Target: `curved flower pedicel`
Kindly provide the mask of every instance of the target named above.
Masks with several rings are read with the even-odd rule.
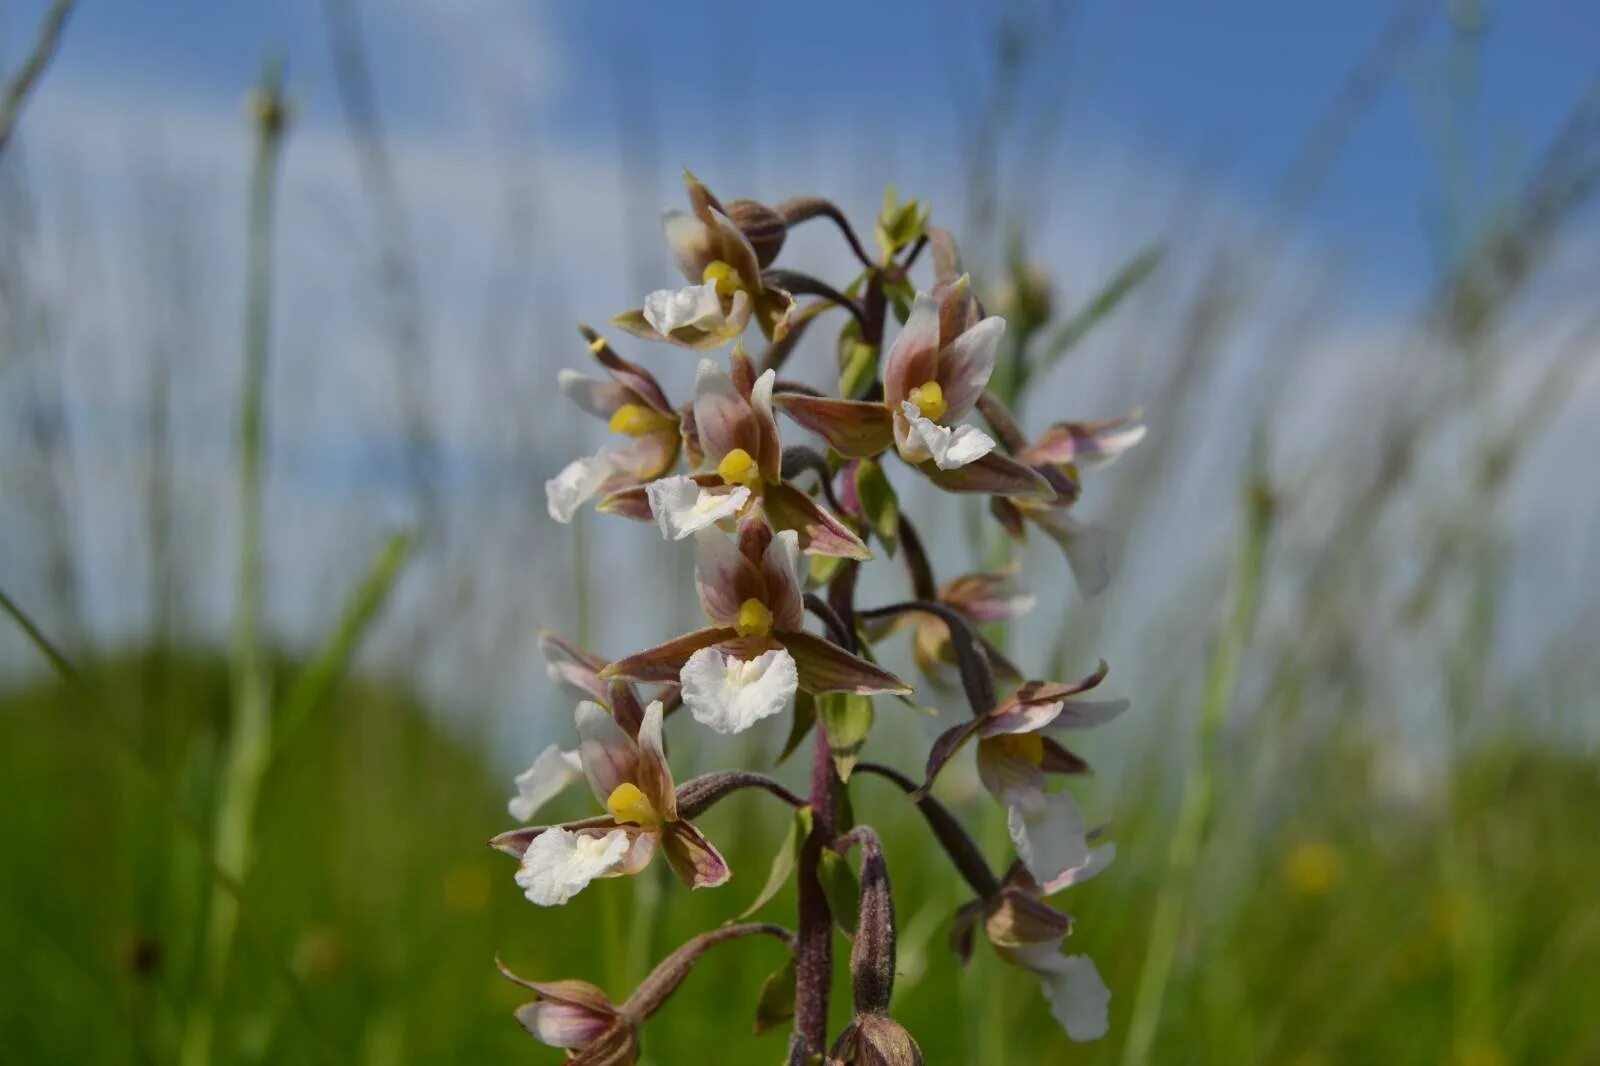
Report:
[[[731,374],[709,358],[699,363],[692,405],[693,437],[705,470],[690,477],[666,477],[635,490],[618,494],[600,506],[638,516],[641,495],[667,540],[680,540],[719,523],[732,520],[758,498],[775,529],[795,531],[801,549],[807,553],[863,560],[872,557],[864,542],[840,520],[782,476],[782,445],[772,407],[773,370],[756,376],[749,358],[737,349],[731,358]]]
[[[545,906],[561,905],[596,878],[636,873],[646,866],[659,846],[678,878],[691,888],[712,887],[725,883],[730,875],[728,865],[707,838],[689,822],[679,819],[675,789],[662,746],[663,705],[657,700],[647,707],[636,738],[629,735],[608,711],[587,700],[579,705],[575,719],[581,740],[578,751],[585,777],[610,816],[560,825],[514,830],[493,839],[491,845],[522,860],[515,879],[530,901]]]
[[[1089,765],[1055,739],[1057,734],[1097,726],[1114,718],[1128,708],[1125,700],[1093,701],[1072,698],[1097,686],[1108,673],[1103,662],[1093,674],[1073,684],[1029,681],[988,713],[950,729],[935,740],[929,754],[925,790],[945,764],[971,738],[978,737],[977,771],[986,789],[1007,808],[1009,832],[1021,860],[1034,877],[1047,882],[1084,863],[1089,851],[1083,817],[1070,793],[1048,791],[1049,775],[1087,774]]]
[[[1107,1032],[1110,993],[1090,957],[1062,955],[1061,946],[1073,927],[1069,917],[1046,904],[1044,899],[1101,873],[1116,856],[1113,844],[1087,850],[1083,861],[1042,884],[1019,862],[1012,867],[998,889],[986,899],[972,901],[958,911],[951,933],[952,945],[964,964],[971,957],[973,934],[981,916],[985,935],[1001,958],[1038,976],[1053,1016],[1073,1041],[1097,1040]]]
[[[681,447],[680,415],[671,405],[651,372],[620,357],[604,338],[586,326],[579,327],[597,361],[608,371],[609,380],[595,379],[572,370],[561,370],[558,382],[563,393],[590,414],[606,420],[611,431],[632,439],[627,446],[603,449],[591,456],[574,460],[545,485],[548,511],[554,520],[569,523],[580,506],[594,497],[652,481],[673,469]]]
[[[773,534],[758,504],[752,504],[739,525],[737,541],[713,529],[697,536],[696,579],[700,601],[711,626],[610,664],[600,675],[643,682],[680,681],[684,702],[694,719],[721,733],[735,733],[787,708],[797,688],[816,694],[835,692],[911,694],[912,689],[893,675],[828,641],[804,631],[803,593],[798,574],[798,537],[791,529]]]
[[[937,286],[933,294],[918,293],[906,322],[884,359],[882,402],[835,399],[785,391],[774,399],[778,406],[799,424],[820,434],[837,453],[852,458],[869,458],[893,445],[902,457],[947,491],[1049,497],[1054,493],[1048,481],[1025,465],[995,451],[995,442],[978,427],[963,424],[989,381],[1006,322],[996,315],[978,320],[976,306],[969,296],[966,276],[951,284]]]
[[[663,216],[664,231],[680,270],[691,285],[677,290],[658,290],[647,295],[643,308],[619,315],[613,321],[618,326],[646,339],[663,340],[694,349],[715,348],[739,336],[753,315],[766,337],[782,336],[793,301],[788,293],[764,285],[757,251],[713,194],[687,170],[684,180],[692,212],[669,211]]]
[[[1015,590],[1015,569],[1004,570],[964,574],[948,582],[938,590],[937,602],[957,612],[976,626],[1013,621],[1032,611],[1037,597]],[[882,625],[883,634],[907,627],[911,628],[913,660],[926,677],[940,684],[949,684],[957,663],[949,623],[939,616],[925,611],[908,610]],[[1023,674],[1000,650],[973,628],[972,635],[979,643],[996,677],[1020,684]]]

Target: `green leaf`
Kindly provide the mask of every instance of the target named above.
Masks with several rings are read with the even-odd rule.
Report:
[[[847,781],[871,730],[874,718],[871,697],[850,693],[833,693],[817,697],[818,714],[827,734],[829,746],[841,779]]]
[[[898,498],[881,466],[873,460],[863,459],[857,465],[855,472],[855,486],[867,522],[885,548],[888,555],[892,557],[896,551],[899,516]]]
[[[783,967],[766,978],[761,987],[757,1005],[754,1032],[759,1035],[783,1025],[793,1018],[795,1013],[796,977],[796,966],[792,956]]]
[[[783,749],[774,764],[780,764],[798,749],[809,733],[816,720],[816,710],[814,697],[810,693],[797,692],[795,697],[790,732]]]
[[[795,811],[784,840],[774,857],[766,883],[756,898],[734,921],[743,921],[773,899],[786,883],[796,867],[800,851],[810,833],[813,821],[811,808],[803,807]]]
[[[842,398],[856,398],[863,394],[877,377],[877,350],[874,346],[858,341],[849,341],[847,350],[842,351],[839,391]]]
[[[840,567],[848,560],[835,556],[809,556],[807,566],[807,586],[814,588],[828,584],[837,573]],[[841,521],[845,521],[844,516],[839,516]]]
[[[1045,371],[1082,340],[1099,322],[1105,318],[1154,271],[1159,264],[1164,250],[1158,246],[1151,246],[1138,253],[1091,299],[1087,305],[1070,318],[1046,343],[1034,361],[1036,371]]]
[[[819,881],[836,925],[847,938],[853,938],[856,923],[859,892],[859,883],[854,870],[844,858],[832,850],[824,850],[820,857],[818,871]]]

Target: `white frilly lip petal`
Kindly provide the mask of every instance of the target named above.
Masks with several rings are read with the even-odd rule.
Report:
[[[738,514],[750,497],[750,490],[742,485],[725,492],[706,491],[691,478],[682,475],[658,479],[647,484],[646,491],[651,510],[666,540],[680,540]]]
[[[1108,1031],[1108,1010],[1111,993],[1088,956],[1058,956],[1048,969],[1040,973],[1045,997],[1050,1004],[1052,1014],[1071,1040],[1081,1042],[1099,1039]]]
[[[1089,852],[1083,815],[1071,795],[1065,792],[1048,793],[1029,790],[1015,790],[1007,794],[1008,830],[1019,857],[1035,879],[1041,883],[1051,882],[1066,872],[1087,863]]]
[[[577,751],[564,751],[557,745],[552,744],[541,753],[529,768],[513,780],[518,793],[509,801],[508,808],[510,815],[521,823],[528,823],[539,809],[570,785],[583,777],[582,767]]]
[[[715,281],[674,290],[668,289],[653,291],[645,297],[642,314],[651,327],[663,336],[668,336],[676,330],[687,327],[713,332],[723,325],[726,319]]]
[[[515,877],[516,882],[530,901],[541,906],[560,906],[594,880],[617,871],[630,849],[629,833],[619,829],[600,835],[577,833],[558,827],[552,827],[539,835],[529,844]]]
[[[750,660],[744,660],[715,647],[696,651],[681,668],[680,677],[684,702],[695,720],[719,733],[728,734],[741,732],[763,719],[782,712],[790,703],[798,686],[798,671],[794,660],[785,649],[772,649]]]
[[[552,479],[545,481],[548,514],[562,524],[570,523],[578,508],[599,493],[604,484],[617,470],[615,462],[609,454],[603,451],[593,456],[577,459],[567,465]]]
[[[942,470],[958,469],[983,457],[994,449],[995,442],[975,426],[963,425],[952,428],[940,425],[921,415],[916,405],[907,401],[902,404],[902,411],[910,425],[912,432]]]

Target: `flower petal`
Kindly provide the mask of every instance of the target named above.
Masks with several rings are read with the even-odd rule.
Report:
[[[803,592],[798,569],[799,552],[798,535],[794,530],[784,529],[776,533],[767,544],[762,556],[761,573],[765,581],[765,603],[772,614],[772,625],[779,630],[799,630],[804,624]]]
[[[1109,585],[1111,574],[1109,535],[1100,528],[1078,520],[1065,508],[1042,508],[1026,512],[1028,516],[1063,548],[1070,569],[1083,595],[1087,597],[1099,594]]]
[[[848,458],[868,458],[878,455],[892,445],[894,441],[889,410],[881,403],[818,397],[795,393],[785,393],[774,396],[774,404],[799,425],[820,435],[834,451]]]
[[[675,821],[668,824],[663,831],[660,845],[669,864],[682,882],[690,888],[716,887],[726,883],[731,878],[731,870],[727,862],[711,842],[693,824],[683,821]]]
[[[582,1049],[592,1044],[617,1023],[614,1013],[594,1011],[570,1004],[554,1002],[532,1002],[519,1007],[514,1016],[527,1032],[546,1045],[566,1049]]]
[[[695,652],[684,665],[680,674],[684,702],[695,720],[719,733],[729,734],[743,731],[763,719],[779,713],[789,706],[798,684],[796,662],[787,651],[776,649],[768,650],[750,659],[743,659],[720,648],[711,647]]]
[[[1089,880],[1105,870],[1115,858],[1116,849],[1114,844],[1107,844],[1091,849],[1084,863],[1066,870],[1055,878],[1042,883],[1040,887],[1040,895],[1049,896],[1076,884]]]
[[[839,519],[810,496],[786,482],[768,485],[765,494],[766,513],[777,530],[792,530],[799,535],[799,548],[808,554],[860,560],[870,559],[873,555],[864,542]]]
[[[915,690],[898,678],[872,663],[848,652],[839,646],[812,634],[799,631],[787,631],[774,634],[786,647],[796,662],[801,687],[812,693],[846,692],[864,695],[883,693],[909,695]]]
[[[735,448],[742,449],[754,459],[761,455],[760,431],[752,404],[739,392],[731,376],[714,359],[702,359],[697,368],[692,405],[697,434],[708,461],[713,466]]]
[[[594,379],[574,370],[562,369],[558,374],[558,386],[563,394],[588,413],[607,420],[621,406],[631,400],[631,394],[619,382]]]
[[[700,331],[713,331],[725,324],[724,312],[715,281],[674,289],[657,290],[646,295],[641,313],[644,319],[657,333],[667,337],[684,328]]]
[[[1093,422],[1061,422],[1048,427],[1036,442],[1025,451],[1024,456],[1029,463],[1048,463],[1058,465],[1076,463],[1084,467],[1108,464],[1140,442],[1146,434],[1146,428],[1139,420],[1140,412],[1134,411],[1119,418]]]
[[[1088,956],[1058,956],[1059,960],[1040,976],[1044,979],[1043,989],[1053,1016],[1071,1040],[1079,1042],[1097,1040],[1108,1031],[1108,1010],[1111,993]]]
[[[737,514],[749,499],[751,491],[743,486],[706,489],[690,477],[674,476],[651,482],[646,490],[652,513],[667,540],[679,540]]]
[[[639,773],[639,748],[606,709],[591,701],[584,701],[578,705],[575,718],[580,740],[578,752],[582,769],[597,799],[603,805],[619,785],[638,781]]]
[[[706,647],[736,637],[735,630],[727,627],[711,627],[678,637],[657,646],[613,662],[600,672],[603,679],[618,678],[647,683],[664,683],[677,682],[681,668],[694,652]]]
[[[1083,864],[1088,856],[1087,836],[1082,815],[1072,797],[1064,792],[1048,793],[1014,790],[1006,796],[1008,811],[1008,830],[1019,856],[1031,874],[1042,883],[1054,879],[1067,870]]]
[[[992,740],[980,740],[976,762],[980,780],[986,789],[1002,803],[1030,809],[1042,802],[1047,779],[1038,765],[1021,756],[1014,754],[1003,744]]]
[[[1056,491],[1049,481],[1033,469],[992,450],[975,461],[953,469],[942,469],[932,463],[922,463],[919,468],[925,476],[945,491],[960,493],[980,493],[1005,497],[1035,497],[1045,500],[1055,499]]]
[[[663,735],[664,706],[660,700],[650,702],[645,711],[638,735],[638,767],[636,783],[663,819],[670,822],[677,820],[676,794],[672,775],[666,759]]]
[[[737,622],[741,606],[747,599],[765,600],[767,583],[759,567],[742,553],[738,541],[716,529],[705,529],[695,535],[696,562],[695,577],[699,599],[706,616],[716,626],[733,626]]]
[[[563,685],[574,695],[581,699],[590,698],[605,703],[609,697],[609,685],[598,676],[606,664],[604,660],[548,630],[539,630],[538,635],[539,650],[546,660],[548,677]]]
[[[717,237],[713,231],[694,215],[674,209],[663,212],[662,219],[664,235],[680,270],[689,281],[700,281],[705,267],[717,257]]]
[[[906,401],[902,406],[902,412],[921,447],[941,470],[954,470],[971,464],[994,450],[995,442],[978,428],[968,425],[960,425],[953,428],[941,425],[921,415],[916,405]]]
[[[1000,341],[1005,331],[1005,319],[991,315],[964,331],[941,353],[939,378],[947,408],[946,417],[953,422],[965,417],[973,408],[992,375]]]
[[[513,780],[518,794],[508,802],[509,814],[519,822],[527,823],[541,807],[575,781],[583,777],[582,764],[576,751],[568,752],[553,744],[540,753],[529,768]]]
[[[555,477],[545,482],[548,512],[553,519],[564,524],[569,523],[580,506],[600,492],[607,480],[617,473],[616,465],[608,452],[602,451],[593,456],[575,460],[562,469]]]
[[[754,419],[758,438],[758,449],[751,453],[758,459],[763,479],[769,482],[776,481],[780,477],[782,457],[782,445],[773,410],[773,389],[776,378],[775,370],[768,369],[756,378],[750,392],[749,403]],[[736,346],[735,355],[742,358],[742,354]]]
[[[645,368],[619,356],[608,342],[590,327],[580,324],[580,330],[596,360],[612,374],[616,381],[657,412],[664,415],[675,416],[674,411],[654,376]]]
[[[915,297],[911,312],[885,357],[883,374],[886,406],[895,411],[911,389],[937,379],[939,338],[939,305],[931,295],[919,292]]]
[[[529,844],[514,879],[530,901],[541,906],[557,906],[563,904],[593,880],[615,872],[630,848],[630,834],[619,828],[600,834],[574,832],[552,826]]]

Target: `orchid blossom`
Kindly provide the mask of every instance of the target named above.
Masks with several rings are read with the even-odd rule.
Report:
[[[678,266],[690,284],[684,288],[658,290],[646,295],[643,308],[621,314],[613,320],[618,326],[646,339],[664,340],[693,349],[715,348],[740,336],[753,315],[767,337],[782,335],[793,301],[787,292],[764,285],[757,251],[713,194],[691,174],[685,171],[685,182],[692,213],[670,210],[663,215],[664,232]]]
[[[618,356],[605,339],[587,327],[580,327],[592,354],[609,373],[609,380],[591,378],[573,370],[563,370],[558,378],[561,391],[587,413],[606,420],[611,431],[632,439],[623,447],[602,449],[594,455],[572,461],[545,485],[548,508],[551,517],[563,523],[571,521],[577,509],[591,498],[650,482],[666,474],[676,464],[681,444],[680,415],[671,406],[654,376],[647,370]]]
[[[1024,533],[1024,520],[1032,522],[1061,546],[1078,585],[1085,595],[1096,595],[1108,585],[1110,577],[1109,545],[1106,532],[1073,516],[1070,510],[1080,493],[1081,469],[1108,465],[1143,439],[1146,431],[1136,411],[1115,419],[1081,423],[1063,422],[1049,426],[1037,440],[1017,453],[1017,459],[1043,474],[1056,489],[1055,499],[993,497],[990,507],[1005,529],[1020,540]]]
[[[610,664],[600,676],[646,682],[680,681],[684,702],[695,719],[720,733],[736,733],[787,708],[797,688],[811,693],[908,694],[913,690],[891,674],[823,638],[805,632],[802,588],[798,572],[798,536],[792,529],[773,533],[758,504],[753,504],[740,522],[737,541],[713,529],[696,534],[696,579],[700,601],[710,626]]]
[[[996,451],[994,440],[977,427],[962,422],[974,408],[991,375],[1006,322],[997,316],[979,319],[966,277],[916,296],[908,318],[884,359],[882,401],[835,399],[786,390],[774,398],[778,407],[801,425],[818,433],[841,455],[853,458],[872,458],[893,445],[899,455],[947,491],[1049,497],[1053,491],[1047,480],[1023,464]]]
[[[963,963],[970,959],[974,931],[980,917],[985,935],[1002,959],[1039,977],[1053,1016],[1073,1041],[1096,1040],[1107,1031],[1110,994],[1090,957],[1063,955],[1060,947],[1071,931],[1071,918],[1044,903],[1047,898],[1097,875],[1113,861],[1116,848],[1110,844],[1086,850],[1082,860],[1044,883],[1035,879],[1022,863],[1015,863],[994,894],[966,905],[957,913],[950,937]]]
[[[675,788],[662,745],[663,705],[658,700],[647,706],[636,738],[629,735],[609,712],[593,701],[583,701],[575,716],[580,740],[578,752],[584,775],[609,815],[561,825],[510,831],[490,843],[521,860],[516,880],[530,901],[545,906],[561,905],[595,879],[637,873],[647,865],[658,847],[682,882],[692,888],[720,886],[730,875],[729,867],[713,845],[692,823],[679,818]]]
[[[978,774],[986,789],[1008,810],[1008,830],[1019,856],[1034,876],[1045,882],[1082,863],[1087,853],[1087,837],[1082,816],[1069,793],[1048,790],[1049,776],[1087,774],[1088,764],[1056,740],[1056,734],[1092,727],[1111,720],[1127,708],[1126,700],[1094,701],[1072,698],[1097,686],[1107,674],[1103,662],[1096,672],[1073,684],[1029,681],[987,713],[946,731],[931,746],[926,779],[930,784],[947,761],[969,738],[978,737]]]
[[[747,356],[735,349],[729,373],[711,359],[702,360],[698,368],[692,405],[692,434],[703,471],[691,477],[666,477],[629,492],[619,493],[600,508],[639,516],[640,497],[667,540],[680,540],[718,524],[731,524],[753,501],[760,500],[777,530],[794,530],[805,553],[864,560],[872,556],[859,536],[810,496],[783,478],[781,442],[771,403],[775,374],[770,369],[757,377]]]

